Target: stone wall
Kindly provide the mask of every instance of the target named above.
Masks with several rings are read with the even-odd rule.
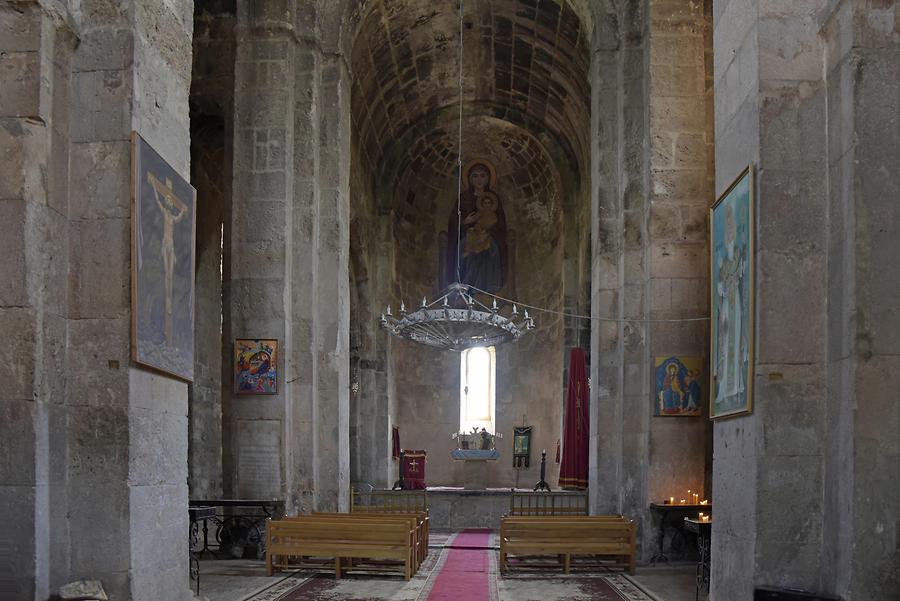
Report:
[[[52,8],[36,2],[0,5],[0,218],[3,222],[0,306],[0,327],[8,339],[0,366],[0,376],[6,384],[0,395],[0,437],[4,441],[0,459],[0,500],[7,528],[0,546],[0,577],[5,595],[16,601],[47,597],[70,574],[69,499],[67,472],[70,454],[67,439],[71,401],[66,394],[69,353],[66,342],[68,327],[69,213],[70,101],[73,56],[77,40],[72,21]]]
[[[191,154],[192,182],[197,190],[198,204],[195,299],[197,308],[195,320],[195,378],[189,392],[189,485],[191,498],[215,498],[223,495],[222,447],[222,381],[231,381],[231,362],[223,364],[223,344],[228,345],[222,338],[222,284],[224,233],[224,221],[230,202],[234,73],[234,7],[222,6],[220,2],[195,2],[192,76],[190,97],[191,117]]]
[[[3,124],[3,212],[12,227],[2,312],[15,352],[2,364],[9,370],[3,424],[16,430],[8,435],[2,480],[12,523],[23,528],[10,539],[16,541],[14,573],[14,599],[46,598],[65,582],[79,578],[99,578],[113,598],[189,598],[186,553],[159,553],[171,532],[186,530],[187,385],[130,364],[130,133],[136,130],[184,176],[188,175],[187,93],[190,77],[191,3],[124,3],[113,7],[92,1],[74,4],[23,2],[0,7],[4,67],[0,107]]]
[[[649,249],[649,317],[658,321],[650,325],[649,366],[655,365],[655,358],[676,355],[702,358],[705,362],[700,378],[708,392],[707,352],[709,327],[703,318],[708,315],[708,209],[713,198],[713,142],[711,2],[678,2],[651,0],[649,77],[650,93],[650,201],[646,235]],[[669,497],[686,497],[688,489],[699,493],[701,498],[711,496],[712,488],[708,472],[711,467],[711,427],[708,418],[708,397],[701,399],[701,417],[651,417],[649,429],[649,460],[647,502],[658,502]],[[659,402],[653,397],[656,383],[655,369],[650,369],[651,402]]]
[[[897,343],[888,333],[897,330],[898,278],[887,276],[882,267],[897,251],[898,212],[896,200],[900,194],[900,180],[893,166],[900,157],[900,90],[900,29],[900,12],[895,3],[830,2],[820,17],[825,55],[828,217],[827,221],[827,380],[825,465],[823,478],[825,527],[822,588],[848,599],[888,599],[900,589],[900,551],[900,525],[897,520],[900,491],[900,463],[896,434],[900,429],[900,406],[896,395]]]
[[[896,182],[880,164],[897,160],[897,9],[852,1],[752,7],[733,1],[715,4],[716,148],[717,190],[722,191],[745,164],[758,161],[757,348],[753,414],[715,424],[714,487],[716,524],[713,540],[712,599],[749,598],[756,584],[796,587],[838,595],[846,599],[890,599],[897,589],[897,448],[874,440],[897,440],[898,416],[896,397],[882,387],[892,374],[891,345],[877,333],[891,330],[894,279],[879,276],[882,252],[890,254],[897,227],[893,209],[875,199],[896,197]],[[867,175],[869,167],[884,175],[874,178]],[[753,570],[746,570],[747,557],[754,557]]]

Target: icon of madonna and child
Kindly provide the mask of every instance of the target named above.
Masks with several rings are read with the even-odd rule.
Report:
[[[656,392],[654,402],[655,407],[654,416],[701,416],[701,407],[703,383],[701,377],[703,370],[703,359],[698,357],[683,357],[670,356],[656,358]]]
[[[443,252],[442,256],[441,283],[442,287],[454,282],[467,284],[487,293],[497,293],[510,283],[508,276],[510,271],[507,224],[502,201],[496,190],[496,171],[492,163],[484,159],[475,159],[464,165],[462,176],[463,186],[459,199],[459,213],[454,202],[449,218],[447,233],[442,235]]]

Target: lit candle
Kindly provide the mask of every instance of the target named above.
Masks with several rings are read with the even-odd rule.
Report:
[[[707,522],[710,521],[710,516],[706,515],[704,515],[703,517],[702,515],[701,521]]]
[[[704,500],[699,503],[702,505],[706,505],[708,504],[708,500]]]
[[[680,499],[680,504],[686,504],[686,499]]]
[[[674,497],[670,497],[669,500],[669,504],[674,504]]]

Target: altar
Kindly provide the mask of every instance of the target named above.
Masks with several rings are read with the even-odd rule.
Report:
[[[464,490],[485,490],[488,477],[487,462],[499,459],[499,452],[494,448],[491,449],[456,449],[451,452],[451,457],[455,460],[459,460],[464,461],[464,470],[463,474]]]

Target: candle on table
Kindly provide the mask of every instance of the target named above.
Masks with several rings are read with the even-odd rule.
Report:
[[[680,499],[680,504],[686,504],[686,499]]]
[[[674,504],[674,497],[670,497],[669,500],[669,504]]]

